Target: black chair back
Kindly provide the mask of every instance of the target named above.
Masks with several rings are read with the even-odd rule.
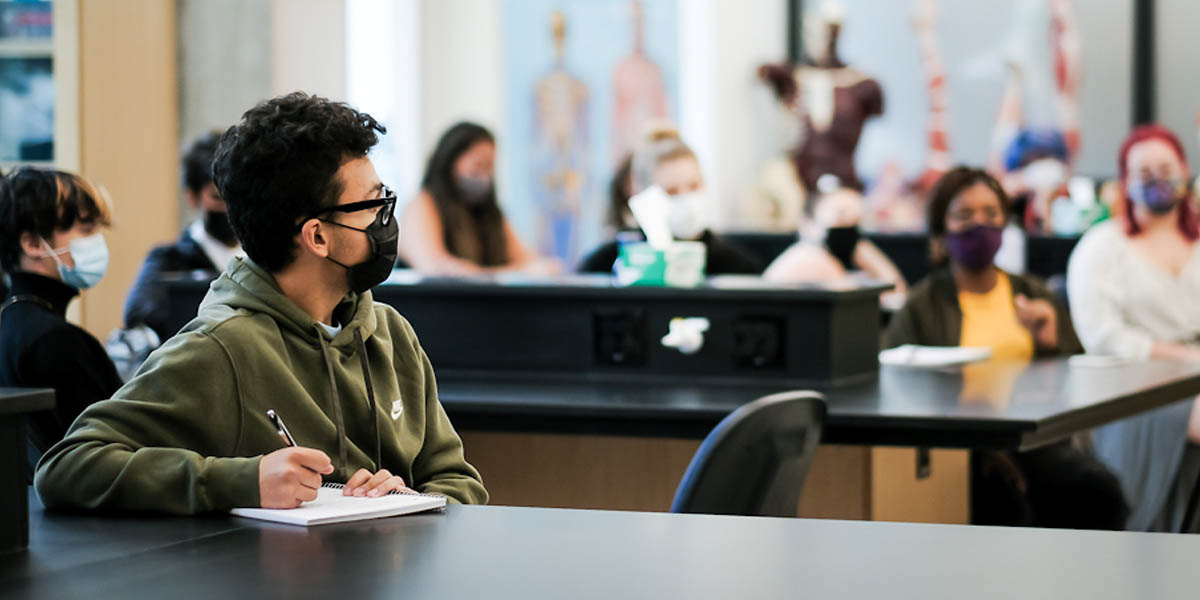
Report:
[[[720,422],[701,444],[681,481],[671,508],[671,512],[759,516],[795,516],[799,496],[819,442],[826,412],[823,395],[810,390],[775,394],[761,398],[739,408]]]

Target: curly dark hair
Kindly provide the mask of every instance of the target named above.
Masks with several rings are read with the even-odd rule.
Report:
[[[186,148],[182,161],[182,183],[185,188],[197,194],[209,183],[213,181],[212,173],[214,156],[217,146],[222,134],[222,130],[213,130],[198,137]]]
[[[213,165],[214,181],[227,205],[228,215],[236,236],[249,257],[269,272],[279,272],[294,260],[296,225],[299,220],[337,202],[344,186],[335,173],[346,160],[362,157],[378,142],[378,134],[386,133],[386,128],[372,117],[345,104],[300,92],[294,92],[261,103],[244,113],[240,122],[225,132],[219,141]]]
[[[66,172],[22,166],[0,177],[0,268],[7,272],[17,271],[22,253],[20,238],[25,233],[32,233],[48,241],[56,231],[68,230],[79,224],[109,226],[111,222],[110,204],[103,190],[80,176]]]
[[[936,266],[944,265],[948,258],[942,244],[942,239],[946,233],[946,217],[951,203],[961,192],[981,182],[997,195],[1003,213],[1008,216],[1010,200],[998,181],[984,170],[960,165],[945,173],[934,185],[931,191],[927,211],[931,261]]]

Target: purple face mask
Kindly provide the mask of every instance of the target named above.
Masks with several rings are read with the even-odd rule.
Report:
[[[1160,215],[1169,213],[1175,208],[1183,195],[1181,191],[1182,185],[1181,181],[1175,178],[1161,179],[1156,178],[1143,181],[1131,180],[1127,183],[1126,192],[1130,200],[1145,207],[1152,213]]]
[[[954,262],[971,271],[980,271],[992,265],[994,257],[1000,247],[1004,228],[994,226],[982,225],[975,225],[962,231],[946,235],[947,248]]]

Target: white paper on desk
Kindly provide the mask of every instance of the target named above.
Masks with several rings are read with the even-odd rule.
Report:
[[[1111,355],[1080,354],[1072,356],[1068,359],[1068,363],[1071,367],[1078,368],[1097,368],[1099,369],[1119,367],[1136,362],[1131,359],[1123,356]]]
[[[984,347],[943,347],[907,345],[879,352],[879,364],[932,368],[962,365],[988,360],[991,356],[991,349]]]
[[[446,504],[446,497],[423,494],[390,494],[375,498],[343,496],[342,484],[326,484],[319,488],[316,500],[302,503],[300,507],[292,509],[237,508],[231,511],[231,515],[294,525],[311,526],[397,516],[443,508]]]
[[[654,185],[631,197],[628,204],[635,219],[645,234],[647,241],[653,248],[665,251],[673,240],[669,224],[669,215],[671,198],[660,186]]]

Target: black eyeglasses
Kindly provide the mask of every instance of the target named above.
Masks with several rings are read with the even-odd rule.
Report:
[[[382,189],[383,197],[323,208],[308,215],[297,224],[296,229],[299,230],[308,220],[322,216],[331,212],[350,213],[380,208],[377,219],[381,225],[387,226],[393,218],[397,197],[391,189],[384,186]]]

